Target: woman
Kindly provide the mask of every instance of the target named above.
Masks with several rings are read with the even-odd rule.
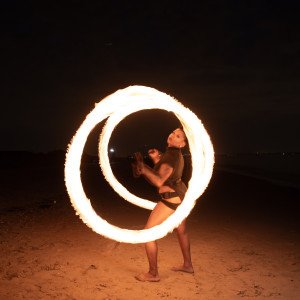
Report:
[[[162,223],[165,220],[173,213],[183,200],[185,193],[187,189],[185,185],[181,180],[184,163],[183,157],[180,150],[186,145],[186,137],[184,131],[178,128],[169,135],[167,142],[168,146],[166,151],[163,155],[156,149],[149,150],[148,154],[155,164],[153,169],[143,163],[143,161],[137,157],[137,163],[135,172],[137,176],[141,174],[152,184],[157,187],[161,198],[151,213],[144,229],[151,228]],[[182,266],[173,268],[174,271],[181,271],[190,273],[194,272],[191,260],[189,239],[186,230],[186,220],[184,220],[176,229],[184,261]],[[149,269],[148,273],[143,273],[136,276],[136,279],[142,281],[149,281],[156,282],[160,280],[157,264],[157,254],[158,250],[156,241],[146,242],[146,252],[149,264]]]

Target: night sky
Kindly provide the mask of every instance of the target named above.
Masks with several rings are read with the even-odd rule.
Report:
[[[296,1],[207,1],[207,5],[200,1],[72,1],[27,1],[7,1],[1,4],[1,148],[2,152],[20,150],[42,152],[65,150],[72,137],[94,105],[106,96],[130,85],[143,85],[153,87],[174,97],[199,116],[211,137],[216,153],[283,152],[300,152],[300,116],[299,101],[300,89],[299,78],[300,56],[299,21]],[[177,119],[168,112],[157,110],[133,114],[120,123],[112,136],[111,143],[119,155],[127,155],[144,147],[164,147],[167,134],[178,125]],[[102,122],[90,135],[86,149],[90,154],[97,151],[96,141],[101,130]]]

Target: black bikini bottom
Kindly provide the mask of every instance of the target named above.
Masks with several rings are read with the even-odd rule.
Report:
[[[172,203],[163,199],[161,199],[160,202],[161,202],[167,206],[168,207],[174,210],[178,209],[176,208],[182,203]]]
[[[175,192],[166,192],[158,194],[162,197],[161,198],[165,199],[169,199],[174,197],[178,197],[178,194]]]

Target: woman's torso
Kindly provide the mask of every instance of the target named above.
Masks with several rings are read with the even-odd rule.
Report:
[[[159,162],[154,166],[154,170],[158,170],[162,164],[167,164],[173,168],[173,170],[170,176],[165,182],[158,190],[159,193],[172,192],[176,192],[178,195],[178,197],[168,199],[168,201],[176,203],[180,202],[184,197],[185,193],[187,189],[185,185],[181,180],[183,170],[184,166],[184,160],[180,149],[173,147],[168,147],[166,151],[162,156]]]

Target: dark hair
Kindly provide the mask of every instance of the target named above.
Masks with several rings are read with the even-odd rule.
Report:
[[[189,146],[188,140],[184,131],[183,126],[179,126],[178,129],[180,129],[184,134],[184,140],[186,144],[183,148],[187,147],[188,146]]]

